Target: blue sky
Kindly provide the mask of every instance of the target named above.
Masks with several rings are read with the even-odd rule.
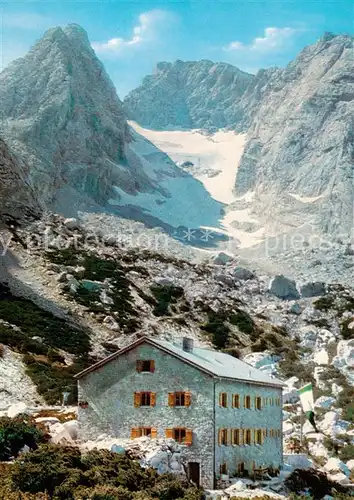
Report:
[[[271,0],[166,0],[158,2],[143,0],[54,1],[50,0],[32,1],[2,0],[0,60],[2,68],[12,60],[25,54],[45,30],[53,26],[77,23],[86,29],[97,54],[104,63],[114,83],[121,98],[131,89],[137,86],[145,75],[153,71],[156,62],[163,60],[172,61],[176,59],[189,60],[206,59],[229,62],[246,71],[255,72],[261,67],[284,66],[306,45],[313,43],[326,31],[353,34],[354,13],[353,0],[285,0],[281,1]]]

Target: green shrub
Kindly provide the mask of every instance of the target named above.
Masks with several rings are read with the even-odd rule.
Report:
[[[36,449],[40,443],[45,443],[48,439],[48,435],[36,425],[34,419],[26,415],[20,415],[15,418],[3,417],[0,418],[0,460],[6,461],[13,457],[17,457],[20,451],[25,445],[32,449]]]
[[[345,462],[354,459],[354,445],[350,444],[345,445],[347,446],[342,447],[339,453],[339,458],[343,461]]]
[[[255,330],[255,324],[251,317],[250,318],[249,314],[244,311],[240,309],[237,309],[236,313],[230,315],[229,318],[229,322],[233,325],[237,326],[241,332],[251,335]]]
[[[150,289],[155,298],[157,302],[153,311],[154,315],[159,316],[170,315],[170,310],[169,312],[170,305],[176,303],[179,298],[183,297],[184,291],[182,287],[171,285],[151,285]]]
[[[78,448],[65,447],[54,445],[43,445],[35,451],[26,454],[11,467],[7,473],[14,492],[37,495],[46,492],[49,497],[58,500],[150,500],[150,498],[164,500],[204,500],[203,491],[191,486],[185,482],[181,482],[174,474],[164,474],[159,477],[155,469],[145,469],[140,467],[139,463],[128,456],[113,453],[106,450],[93,450],[82,456]]]

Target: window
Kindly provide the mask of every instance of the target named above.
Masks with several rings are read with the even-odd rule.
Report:
[[[172,392],[174,393],[169,393],[168,398],[168,402],[169,406],[175,406],[179,407],[190,406],[191,402],[191,393],[189,392]]]
[[[240,401],[239,394],[233,394],[233,401],[232,399],[233,405],[232,403],[233,408],[239,408],[240,406]]]
[[[262,408],[262,401],[261,397],[257,396],[256,398],[255,396],[255,406],[256,410],[261,410]]]
[[[183,443],[187,445],[192,445],[193,437],[193,433],[192,429],[180,428],[170,428],[165,430],[165,435],[167,439],[173,439],[178,442]]]
[[[251,408],[251,398],[248,394],[247,396],[244,396],[244,408],[249,409]]]
[[[228,445],[228,430],[225,428],[219,430],[219,445]]]
[[[241,433],[240,429],[232,429],[231,438],[232,441],[232,445],[240,445],[241,443]]]
[[[221,465],[220,463],[220,474],[225,475],[227,475],[227,465],[226,463],[222,463]]]
[[[256,429],[255,432],[255,444],[263,445],[263,434],[261,429]]]
[[[156,393],[152,392],[135,392],[134,395],[134,405],[135,407],[148,406],[155,406],[156,402]]]
[[[140,427],[136,428],[132,428],[131,431],[131,438],[134,439],[139,437],[146,436],[153,438],[157,438],[157,430],[156,428],[148,427]]]
[[[154,360],[137,360],[136,365],[136,371],[139,372],[154,372],[155,368],[155,364]]]
[[[252,444],[251,431],[252,430],[248,429],[244,431],[244,444],[249,445],[251,445]]]
[[[223,392],[222,391],[219,395],[219,405],[226,408],[227,406],[227,393]]]
[[[239,475],[243,475],[245,471],[245,466],[244,462],[240,462],[237,467],[238,473]]]

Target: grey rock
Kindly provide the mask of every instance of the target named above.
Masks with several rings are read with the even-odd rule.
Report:
[[[255,278],[255,274],[249,270],[245,268],[241,267],[236,267],[233,272],[233,276],[237,279],[242,280],[250,280]]]
[[[300,288],[300,292],[302,297],[309,297],[322,296],[326,294],[326,287],[324,282],[308,282],[310,283],[303,284]]]
[[[56,281],[59,283],[64,283],[68,281],[67,276],[67,272],[65,271],[63,271],[57,276]]]
[[[173,63],[163,62],[158,63],[154,74],[145,77],[141,86],[129,93],[124,102],[124,107],[129,118],[148,128],[163,130],[170,128],[202,128],[212,130],[230,125],[230,119],[225,112],[230,104],[238,101],[254,77],[250,74],[246,73],[231,65],[224,63],[215,63],[207,60],[186,62],[179,60]]]
[[[223,252],[220,252],[218,255],[213,258],[213,263],[216,265],[225,265],[233,261],[234,259],[233,257]]]
[[[225,274],[218,274],[214,276],[215,280],[225,284],[231,287],[235,285],[235,281],[232,276]]]
[[[269,292],[279,298],[285,300],[295,300],[300,298],[300,295],[296,287],[295,281],[289,279],[282,275],[276,275],[271,281],[269,285]]]
[[[292,304],[289,310],[289,312],[296,315],[300,315],[302,312],[302,308],[299,303],[295,303],[293,304]]]
[[[66,228],[71,230],[78,229],[80,226],[79,221],[75,218],[68,218],[63,221],[65,222],[63,222]]]

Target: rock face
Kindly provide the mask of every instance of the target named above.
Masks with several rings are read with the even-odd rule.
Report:
[[[157,64],[155,74],[145,77],[141,86],[129,93],[124,102],[124,106],[129,118],[136,121],[144,127],[160,130],[171,128],[218,128],[228,126],[232,120],[228,115],[227,111],[230,105],[237,103],[254,77],[226,63],[216,63],[206,60],[194,62],[185,62],[179,60],[173,63],[161,62]]]
[[[201,213],[213,213],[213,223],[219,218],[221,205],[211,198],[201,184],[174,164],[167,156],[128,126],[122,104],[117,95],[114,86],[90,45],[86,32],[76,24],[63,28],[55,28],[48,30],[26,56],[13,62],[0,75],[0,132],[12,151],[27,163],[29,176],[42,202],[48,207],[69,216],[75,214],[78,209],[98,209],[119,212],[125,211],[123,215],[145,221],[150,216],[152,224],[162,220],[165,225],[171,224],[177,226],[185,222],[186,216],[175,221],[169,220],[167,215],[173,211],[166,203],[183,206],[183,211],[192,222]],[[189,193],[190,201],[181,198],[185,192]],[[192,198],[191,191],[198,197],[198,204]],[[210,224],[210,218],[205,216],[204,224]],[[152,205],[155,211],[149,210]]]
[[[287,224],[291,213],[292,221],[307,222],[325,232],[336,232],[348,235],[353,227],[353,137],[352,116],[354,111],[353,48],[353,38],[349,36],[335,36],[328,33],[314,45],[306,47],[295,60],[284,69],[272,72],[260,92],[256,110],[245,101],[251,97],[245,93],[240,104],[250,124],[247,144],[238,170],[235,189],[239,196],[250,190],[255,192],[252,208],[270,224],[275,216]]]
[[[245,74],[229,65],[212,63],[208,61],[190,62],[160,63],[154,75],[146,77],[142,85],[127,96],[124,105],[129,117],[146,127],[158,129],[181,128],[204,128],[212,130],[223,126],[248,133],[245,149],[236,175],[235,194],[240,197],[249,192],[254,194],[248,207],[270,231],[277,232],[307,225],[322,233],[341,234],[346,240],[353,228],[353,210],[354,188],[352,164],[354,155],[352,117],[354,111],[353,38],[345,35],[336,36],[328,33],[315,44],[307,47],[284,69],[274,68],[260,71],[254,76]]]
[[[9,218],[14,219],[23,219],[23,217],[35,217],[40,214],[40,208],[34,188],[30,181],[28,167],[22,160],[13,155],[4,141],[0,138],[0,220]]]

